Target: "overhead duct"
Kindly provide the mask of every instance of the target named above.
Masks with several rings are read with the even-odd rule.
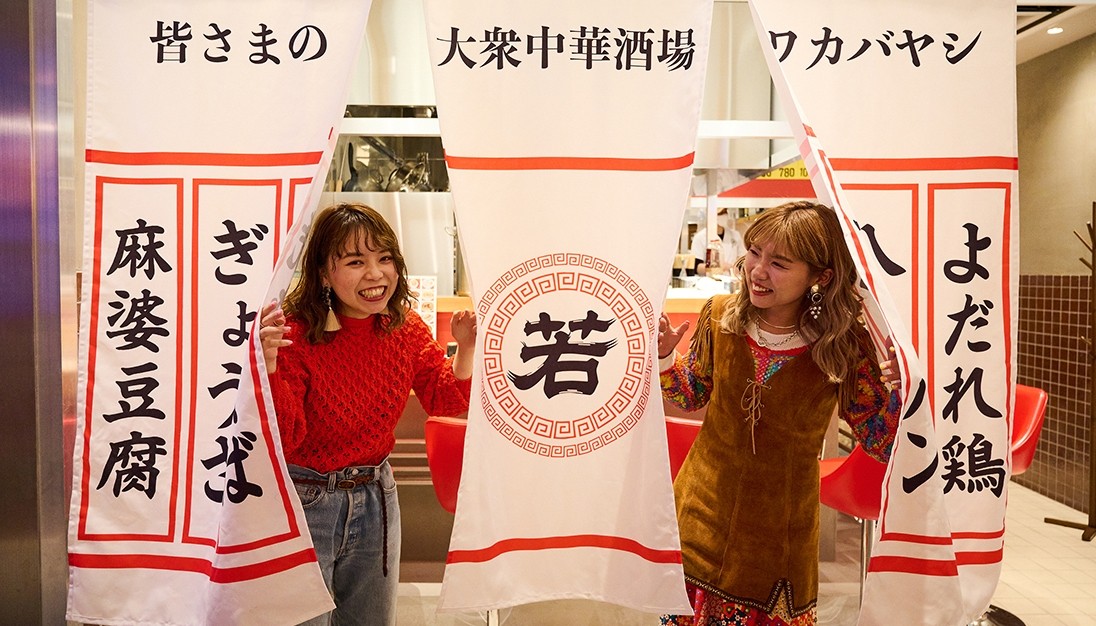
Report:
[[[433,87],[426,35],[425,19],[422,0],[373,0],[367,24],[364,44],[351,83],[349,102],[353,104],[412,106],[434,105],[436,101]]]
[[[701,120],[772,120],[771,81],[747,2],[716,2],[713,6],[711,33],[705,84],[701,108]],[[762,169],[771,166],[769,157],[771,149],[768,138],[718,138],[698,141],[695,167],[702,169]]]
[[[322,203],[362,202],[380,211],[398,233],[410,274],[437,276],[437,294],[451,295],[457,282],[455,266],[454,214],[440,137],[383,133],[368,135],[344,132],[337,143]],[[352,75],[346,115],[351,118],[435,118],[436,109],[422,0],[373,0],[361,53]]]

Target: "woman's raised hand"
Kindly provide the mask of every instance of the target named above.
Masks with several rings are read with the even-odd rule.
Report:
[[[471,378],[473,371],[473,363],[477,330],[477,320],[475,312],[470,310],[461,310],[453,313],[450,323],[450,329],[457,346],[453,361],[453,369],[457,378],[463,380]]]
[[[658,347],[658,355],[660,359],[665,358],[671,355],[683,336],[689,325],[688,319],[676,327],[671,325],[668,317],[664,313],[660,315],[657,341]]]
[[[892,339],[888,336],[885,341],[885,349],[888,358],[879,363],[881,374],[880,379],[889,390],[896,388],[901,382],[901,375]]]
[[[264,359],[268,374],[272,374],[276,372],[277,355],[279,348],[291,345],[293,341],[282,338],[289,328],[286,324],[286,317],[277,301],[273,301],[264,307],[261,313],[259,335],[262,346]]]
[[[477,320],[475,312],[470,310],[461,310],[453,313],[451,320],[451,332],[459,348],[463,347],[470,350],[474,348],[477,330]]]

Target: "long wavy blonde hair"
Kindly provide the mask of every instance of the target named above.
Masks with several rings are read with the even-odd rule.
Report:
[[[806,263],[814,275],[828,269],[832,271],[832,278],[824,289],[820,313],[817,319],[808,313],[810,290],[803,295],[798,321],[800,334],[811,345],[810,356],[831,382],[841,384],[841,398],[846,401],[854,391],[855,373],[863,350],[866,333],[861,332],[861,297],[858,289],[859,279],[835,212],[824,205],[806,201],[788,203],[763,211],[743,235],[746,248],[771,243],[783,249],[784,254]],[[720,327],[726,332],[744,335],[747,324],[757,318],[757,310],[752,304],[743,279],[743,287],[732,297],[720,320]],[[744,257],[736,262],[737,273],[744,278]]]
[[[376,322],[384,332],[391,332],[401,325],[412,302],[407,276],[407,269],[395,232],[387,222],[375,209],[361,203],[342,203],[325,208],[317,214],[312,224],[302,259],[299,278],[285,298],[284,307],[286,312],[294,315],[308,326],[303,335],[313,344],[326,342],[324,326],[328,309],[323,299],[323,277],[325,269],[339,259],[357,252],[358,241],[364,240],[371,250],[389,250],[392,256],[397,270],[397,284],[387,306],[386,319],[378,315]]]

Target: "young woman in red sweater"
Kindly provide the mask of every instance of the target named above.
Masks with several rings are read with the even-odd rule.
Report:
[[[476,330],[475,314],[465,310],[452,315],[452,333],[459,350],[449,360],[421,318],[411,309],[405,264],[394,232],[378,212],[362,204],[341,204],[322,210],[315,218],[302,261],[300,279],[285,298],[284,310],[273,303],[264,308],[260,331],[286,462],[304,510],[324,578],[337,609],[306,623],[310,624],[394,624],[400,554],[400,513],[392,471],[387,460],[395,444],[395,428],[412,390],[430,415],[457,415],[467,410]]]

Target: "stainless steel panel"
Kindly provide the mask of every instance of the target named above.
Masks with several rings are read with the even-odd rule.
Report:
[[[0,122],[0,268],[0,342],[5,356],[0,362],[0,404],[5,437],[0,438],[0,469],[7,480],[0,529],[0,605],[5,623],[32,624],[64,624],[65,524],[61,415],[59,255],[57,160],[56,39],[56,8],[53,0],[21,0],[0,4]]]

